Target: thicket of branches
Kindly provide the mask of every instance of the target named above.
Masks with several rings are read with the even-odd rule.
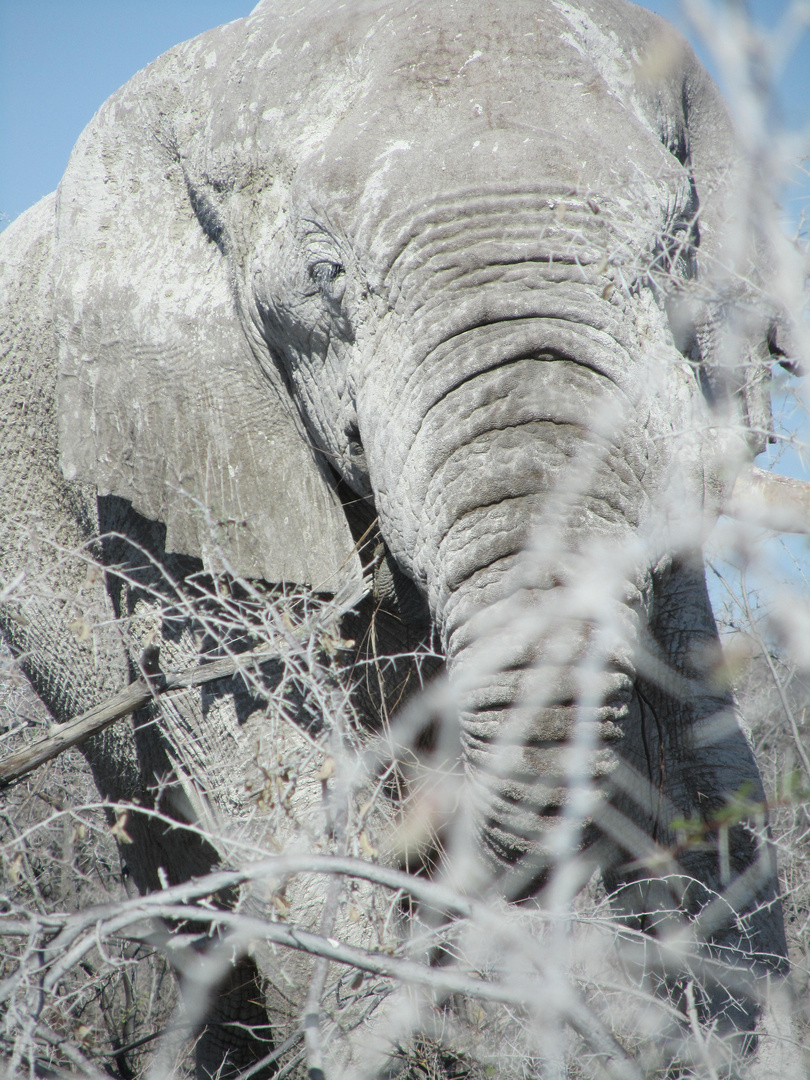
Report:
[[[118,852],[126,852],[129,817],[144,808],[100,803],[80,751],[68,749],[1,792],[0,801],[0,1062],[0,1076],[192,1076],[192,1051],[211,989],[223,979],[232,958],[261,944],[314,956],[299,1029],[245,1075],[317,1075],[332,1058],[364,1062],[369,1076],[460,1077],[661,1077],[677,1063],[678,1075],[712,1080],[728,1075],[729,1033],[702,1008],[705,983],[720,983],[730,996],[758,996],[766,1014],[756,1075],[800,1078],[810,1071],[810,599],[803,541],[789,548],[759,525],[722,520],[710,542],[708,574],[726,651],[714,670],[734,686],[765,778],[768,805],[751,802],[744,790],[710,826],[717,837],[741,821],[765,843],[767,814],[778,856],[792,970],[788,984],[749,979],[733,960],[706,961],[694,923],[672,921],[656,941],[618,921],[596,876],[582,889],[583,866],[562,822],[554,871],[544,906],[513,908],[496,898],[474,899],[475,867],[456,857],[453,878],[426,875],[462,786],[455,746],[454,693],[439,676],[402,703],[379,694],[388,670],[407,661],[374,654],[358,665],[337,616],[360,599],[257,592],[252,583],[218,590],[200,605],[184,593],[185,616],[202,621],[262,704],[264,724],[245,798],[255,819],[225,834],[203,819],[196,824],[225,856],[216,873],[142,897],[130,895]],[[773,125],[771,91],[789,36],[810,23],[807,5],[793,4],[777,41],[752,27],[736,5],[723,10],[724,34],[717,36],[709,7],[694,4],[690,16],[717,52],[757,173],[753,197],[778,254],[769,288],[791,310],[798,352],[806,357],[807,233],[804,218],[780,222],[765,199],[795,166],[803,148]],[[47,737],[51,721],[7,653],[0,661],[0,758]],[[802,379],[774,366],[776,460],[806,461],[809,417]],[[706,842],[706,827],[684,821],[677,850],[649,847],[640,854],[656,877],[677,876],[679,851]],[[300,878],[323,882],[318,932],[300,928],[289,895]],[[305,783],[321,786],[321,836],[296,817],[295,796]],[[46,583],[27,578],[0,584],[3,601],[21,604]],[[226,646],[239,638],[274,663],[272,681],[254,656],[238,655]],[[241,887],[251,902],[217,906],[216,896]],[[371,729],[362,710],[382,697],[380,714]],[[432,671],[434,658],[427,647],[412,669]],[[365,928],[357,940],[335,929],[354,924]],[[145,683],[144,694],[172,694],[171,688]],[[308,830],[306,852],[300,853],[296,830]],[[74,633],[93,633],[79,618]],[[91,565],[92,549],[74,554]],[[367,560],[372,590],[373,542]],[[270,837],[287,837],[280,851]]]

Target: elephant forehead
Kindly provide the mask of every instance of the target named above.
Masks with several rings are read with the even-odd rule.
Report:
[[[201,74],[211,95],[208,152],[215,162],[219,145],[228,149],[229,170],[235,131],[240,131],[251,169],[262,155],[318,193],[328,193],[333,214],[343,192],[350,208],[361,198],[374,199],[375,187],[402,188],[405,178],[418,187],[447,170],[464,185],[484,177],[508,179],[538,167],[587,182],[631,169],[651,176],[661,165],[661,149],[647,124],[634,78],[645,36],[621,50],[608,25],[624,5],[597,2],[593,19],[560,0],[480,0],[381,2],[366,0],[325,6],[320,0],[301,5],[267,0],[244,23],[230,57],[217,56],[215,72]],[[648,14],[634,9],[636,22],[646,28]]]
[[[634,124],[625,124],[626,132],[617,132],[618,124],[608,125],[610,139],[621,138],[623,154],[617,158],[604,128],[566,120],[563,108],[557,111],[558,120],[550,119],[549,95],[527,108],[525,100],[510,116],[502,115],[496,128],[486,117],[476,115],[475,93],[455,110],[427,104],[420,118],[417,108],[399,124],[376,110],[370,115],[359,108],[343,122],[313,159],[302,166],[296,181],[296,193],[305,205],[328,206],[330,218],[348,236],[370,242],[363,233],[377,221],[392,222],[424,204],[428,192],[432,200],[460,197],[478,192],[520,190],[530,186],[551,187],[554,200],[579,195],[606,200],[603,210],[613,209],[632,195],[635,206],[666,206],[670,199],[660,197],[656,188],[664,184],[676,191],[681,173],[666,156],[662,147]],[[545,116],[548,126],[534,119]]]

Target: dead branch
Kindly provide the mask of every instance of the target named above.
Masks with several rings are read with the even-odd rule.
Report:
[[[279,658],[279,652],[257,650],[232,657],[228,657],[201,665],[187,671],[138,679],[117,694],[70,721],[51,727],[49,735],[0,760],[0,788],[10,785],[71,747],[78,745],[139,708],[151,700],[169,692],[196,686],[245,671],[248,666]]]
[[[810,484],[806,481],[768,472],[755,466],[738,476],[723,512],[730,516],[778,532],[806,534],[810,531]]]

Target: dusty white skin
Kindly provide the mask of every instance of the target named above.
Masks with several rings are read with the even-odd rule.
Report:
[[[547,828],[589,776],[643,835],[668,845],[673,817],[709,817],[743,786],[761,798],[759,774],[728,695],[705,676],[717,639],[699,557],[701,537],[767,422],[766,343],[771,320],[737,281],[755,282],[761,254],[740,220],[745,173],[722,100],[689,49],[660,18],[615,0],[578,7],[554,2],[352,3],[328,12],[318,3],[262,3],[253,15],[172,49],[110,99],[81,137],[57,195],[3,235],[8,281],[30,283],[6,301],[11,333],[4,378],[41,414],[34,425],[4,404],[3,577],[13,578],[31,504],[66,549],[111,526],[164,553],[204,558],[210,568],[330,590],[360,574],[333,473],[374,506],[389,555],[426,600],[458,690],[470,812],[462,824],[508,895],[537,889],[548,858]],[[170,753],[155,734],[108,735],[88,751],[103,792],[117,799],[141,798],[145,776],[177,776],[177,754],[221,813],[240,816],[251,749],[228,694],[212,708],[193,693],[166,725]],[[56,718],[74,715],[123,682],[154,629],[133,598],[129,653],[113,632],[96,631],[94,656],[46,601],[22,625],[8,614],[2,627]],[[771,869],[745,902],[748,928],[719,927],[716,941],[782,962],[784,939]],[[584,833],[632,910],[647,902],[621,867],[632,844],[598,800],[587,805]],[[173,839],[144,827],[130,859],[139,888],[153,888]],[[693,912],[721,882],[717,851],[695,850],[681,861],[698,883],[682,901]],[[70,570],[46,551],[26,556],[54,590],[77,587]],[[757,861],[753,840],[739,827],[730,838],[730,870],[737,875]],[[215,851],[170,854],[177,879],[217,862]],[[111,602],[97,579],[84,587],[100,623]],[[175,662],[194,657],[198,645],[187,627]],[[166,810],[183,818],[199,812],[178,797]],[[574,767],[565,753],[573,741],[582,751]]]

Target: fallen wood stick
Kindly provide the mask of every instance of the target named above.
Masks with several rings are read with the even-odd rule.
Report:
[[[117,694],[77,717],[60,725],[54,725],[47,736],[0,760],[0,788],[13,783],[71,747],[79,744],[150,701],[167,692],[191,687],[233,675],[249,664],[278,658],[280,654],[276,652],[253,651],[204,664],[188,671],[164,675],[160,673],[135,681]]]

